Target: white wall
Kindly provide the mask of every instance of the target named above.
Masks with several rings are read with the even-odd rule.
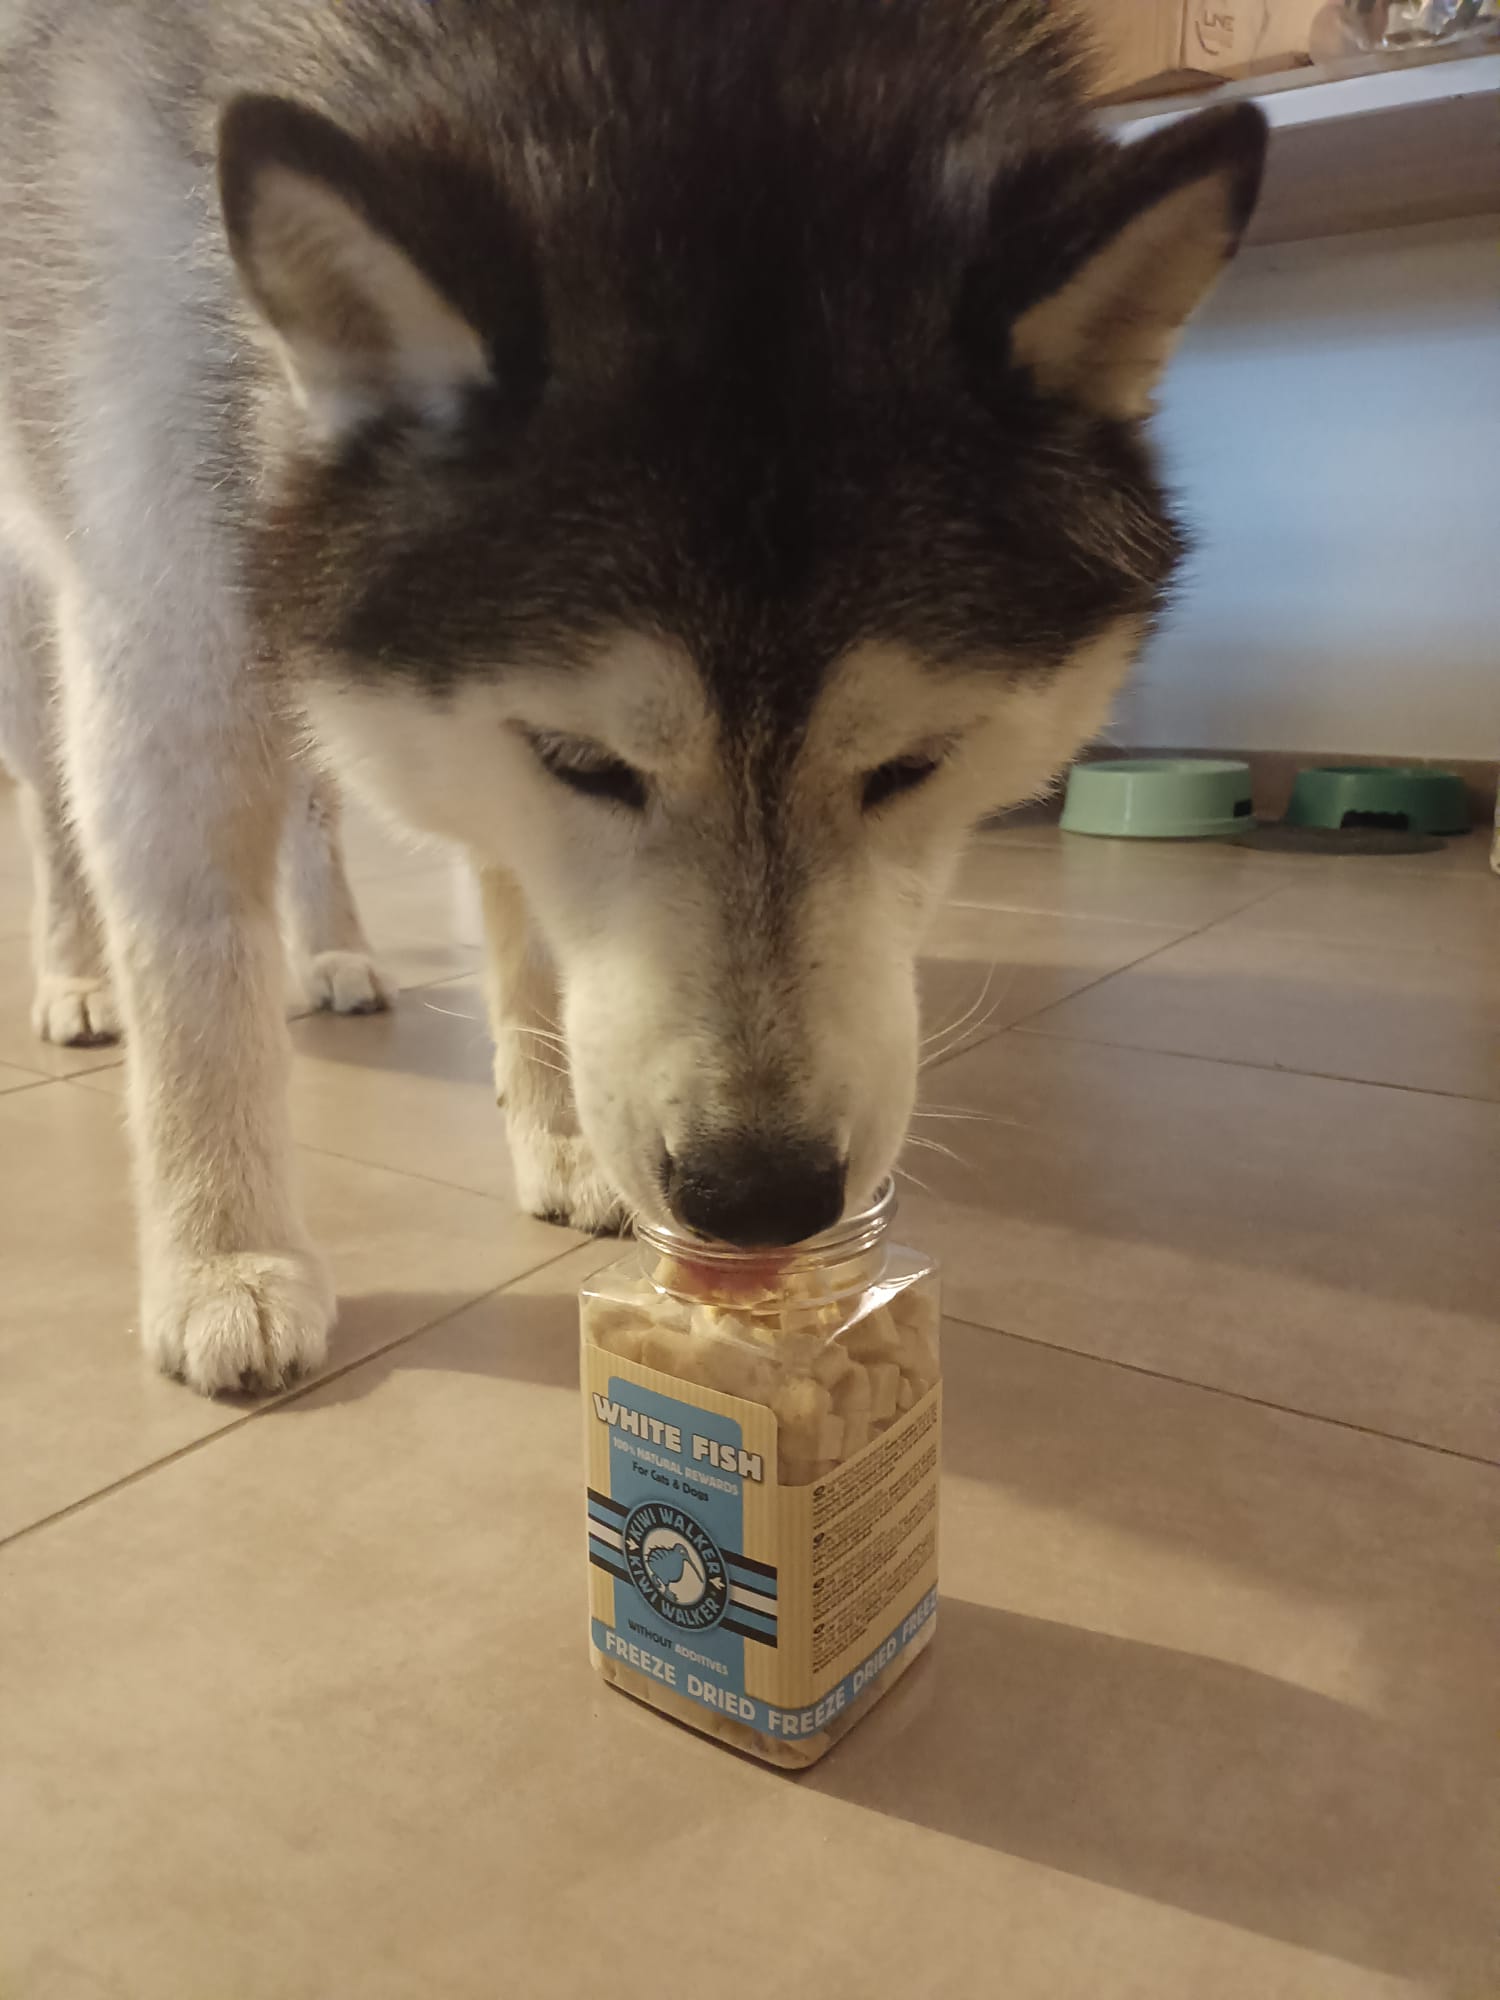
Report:
[[[1500,222],[1482,219],[1245,251],[1186,339],[1165,385],[1159,436],[1200,542],[1180,601],[1147,656],[1113,733],[1123,742],[1154,746],[1326,751],[1483,759],[1500,757]]]

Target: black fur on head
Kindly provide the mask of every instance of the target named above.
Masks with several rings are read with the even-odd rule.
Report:
[[[1096,131],[1082,104],[1071,45],[1042,0],[562,0],[532,8],[461,0],[377,0],[368,61],[402,65],[399,87],[376,94],[355,58],[311,107],[242,103],[225,120],[221,169],[230,238],[265,311],[253,245],[257,177],[278,164],[330,186],[478,335],[488,367],[443,422],[393,399],[327,444],[289,451],[258,546],[256,590],[271,641],[328,656],[345,673],[415,679],[435,691],[519,659],[562,662],[621,626],[682,640],[726,715],[804,715],[829,664],[860,639],[898,640],[926,658],[1045,673],[1122,614],[1153,615],[1182,551],[1138,422],[1018,357],[1012,330],[1176,192],[1215,187],[1213,259],[1229,254],[1254,202],[1265,135],[1257,112],[1213,113],[1125,152]],[[1134,307],[1105,299],[1089,338],[1105,344]]]

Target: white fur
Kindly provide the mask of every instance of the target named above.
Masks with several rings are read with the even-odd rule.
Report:
[[[32,938],[34,977],[32,1020],[37,1036],[50,1043],[88,1046],[113,1039],[120,1026],[108,979],[103,941],[83,863],[66,807],[51,700],[50,636],[44,601],[15,561],[7,562],[0,550],[0,756],[19,780],[22,820],[31,847],[35,884]]]
[[[73,113],[92,140],[74,192],[92,231],[90,313],[65,354],[67,500],[44,504],[17,450],[0,434],[0,521],[58,624],[64,770],[33,758],[27,773],[49,892],[42,953],[47,1031],[106,1022],[102,954],[78,882],[93,884],[127,1039],[141,1229],[144,1345],[159,1364],[204,1391],[275,1387],[322,1361],[335,1302],[294,1200],[276,886],[283,825],[294,822],[286,878],[301,955],[316,997],[376,1005],[388,989],[369,961],[329,837],[296,846],[312,819],[285,718],[265,687],[242,606],[237,534],[253,499],[253,444],[225,426],[211,386],[247,363],[230,309],[226,255],[204,216],[199,170],[157,138],[145,107],[106,65],[76,80]],[[790,778],[782,833],[801,863],[778,963],[757,956],[764,878],[732,808],[724,745],[693,660],[672,647],[625,632],[562,674],[500,661],[493,681],[469,677],[440,705],[408,687],[335,687],[326,661],[305,662],[311,721],[354,781],[391,810],[465,847],[483,867],[497,1061],[523,1201],[594,1227],[627,1206],[661,1212],[660,1158],[690,1131],[732,1126],[773,1087],[780,1120],[848,1151],[848,1199],[861,1202],[891,1165],[910,1113],[916,1070],[915,953],[971,823],[984,808],[1034,792],[1101,719],[1137,635],[1121,628],[1045,685],[997,660],[938,674],[888,648],[847,658],[824,688]],[[283,326],[293,381],[325,429],[383,393],[449,413],[476,357],[391,246],[274,181],[271,236],[326,257],[381,310],[379,348],[334,355]],[[542,769],[521,728],[585,736],[649,775],[652,801],[639,817],[572,794]],[[872,816],[860,810],[861,777],[882,762],[939,742],[951,753],[929,785]]]
[[[281,889],[293,959],[307,1006],[343,1014],[380,1012],[392,1005],[398,988],[372,955],[344,869],[339,830],[340,809],[336,789],[301,756],[294,761],[281,854]]]
[[[196,467],[210,448],[205,405],[182,393],[201,373],[215,339],[185,300],[162,291],[161,272],[190,268],[197,249],[191,167],[168,156],[104,78],[90,107],[98,151],[87,178],[97,226],[100,310],[66,358],[79,422],[69,444],[76,512],[65,540],[31,515],[27,490],[10,480],[3,514],[22,517],[20,543],[51,558],[35,585],[52,599],[58,634],[64,763],[75,828],[104,925],[127,1038],[143,1264],[142,1339],[149,1355],[202,1391],[275,1387],[323,1361],[334,1297],[297,1212],[285,1088],[289,1057],[275,891],[278,848],[289,788],[290,744],[252,668],[253,648],[241,614],[228,512],[206,506]]]
[[[1141,634],[1126,620],[1044,682],[997,661],[936,675],[897,648],[868,647],[844,660],[818,702],[799,762],[788,829],[808,878],[790,980],[738,960],[741,829],[731,813],[718,731],[695,666],[680,649],[628,635],[561,675],[516,669],[499,682],[471,682],[440,708],[394,685],[312,697],[314,718],[345,769],[369,794],[469,848],[483,868],[497,1074],[523,1203],[594,1228],[624,1206],[661,1216],[660,1162],[690,1128],[733,1127],[754,1084],[726,1056],[745,1033],[797,1077],[795,1100],[774,1107],[792,1127],[828,1137],[849,1156],[849,1200],[863,1200],[886,1174],[904,1137],[916,1086],[915,957],[973,822],[994,803],[1036,795],[1077,745],[1101,727]],[[650,776],[654,799],[644,819],[568,792],[539,766],[521,729],[588,737]],[[869,817],[858,807],[862,774],[931,741],[956,745],[942,771],[922,790]]]
[[[602,1232],[623,1226],[626,1216],[615,1185],[598,1166],[591,1144],[580,1132],[568,1070],[568,1049],[559,1027],[557,988],[551,965],[528,917],[521,887],[507,871],[488,866],[479,873],[487,948],[485,989],[494,1042],[497,1101],[505,1112],[518,1200],[531,1213],[567,1220],[581,1228]]]

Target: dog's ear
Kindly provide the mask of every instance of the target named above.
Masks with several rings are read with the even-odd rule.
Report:
[[[1183,326],[1234,252],[1255,205],[1264,161],[1267,123],[1254,105],[1243,103],[1206,111],[1114,153],[1103,176],[1053,238],[1066,246],[1058,267],[1046,273],[1047,288],[1012,319],[1009,354],[1046,394],[1065,396],[1105,416],[1128,419],[1144,415]]]
[[[478,329],[399,240],[399,209],[386,173],[349,135],[319,114],[285,100],[247,95],[229,104],[219,132],[219,186],[229,243],[250,297],[272,333],[298,400],[319,432],[335,437],[377,416],[397,411],[440,422],[454,414],[466,391],[491,379],[489,354]]]

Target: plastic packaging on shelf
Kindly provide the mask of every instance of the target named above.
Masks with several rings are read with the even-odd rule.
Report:
[[[1312,20],[1308,46],[1314,61],[1334,61],[1348,56],[1420,46],[1495,27],[1500,21],[1500,0],[1331,0]]]

